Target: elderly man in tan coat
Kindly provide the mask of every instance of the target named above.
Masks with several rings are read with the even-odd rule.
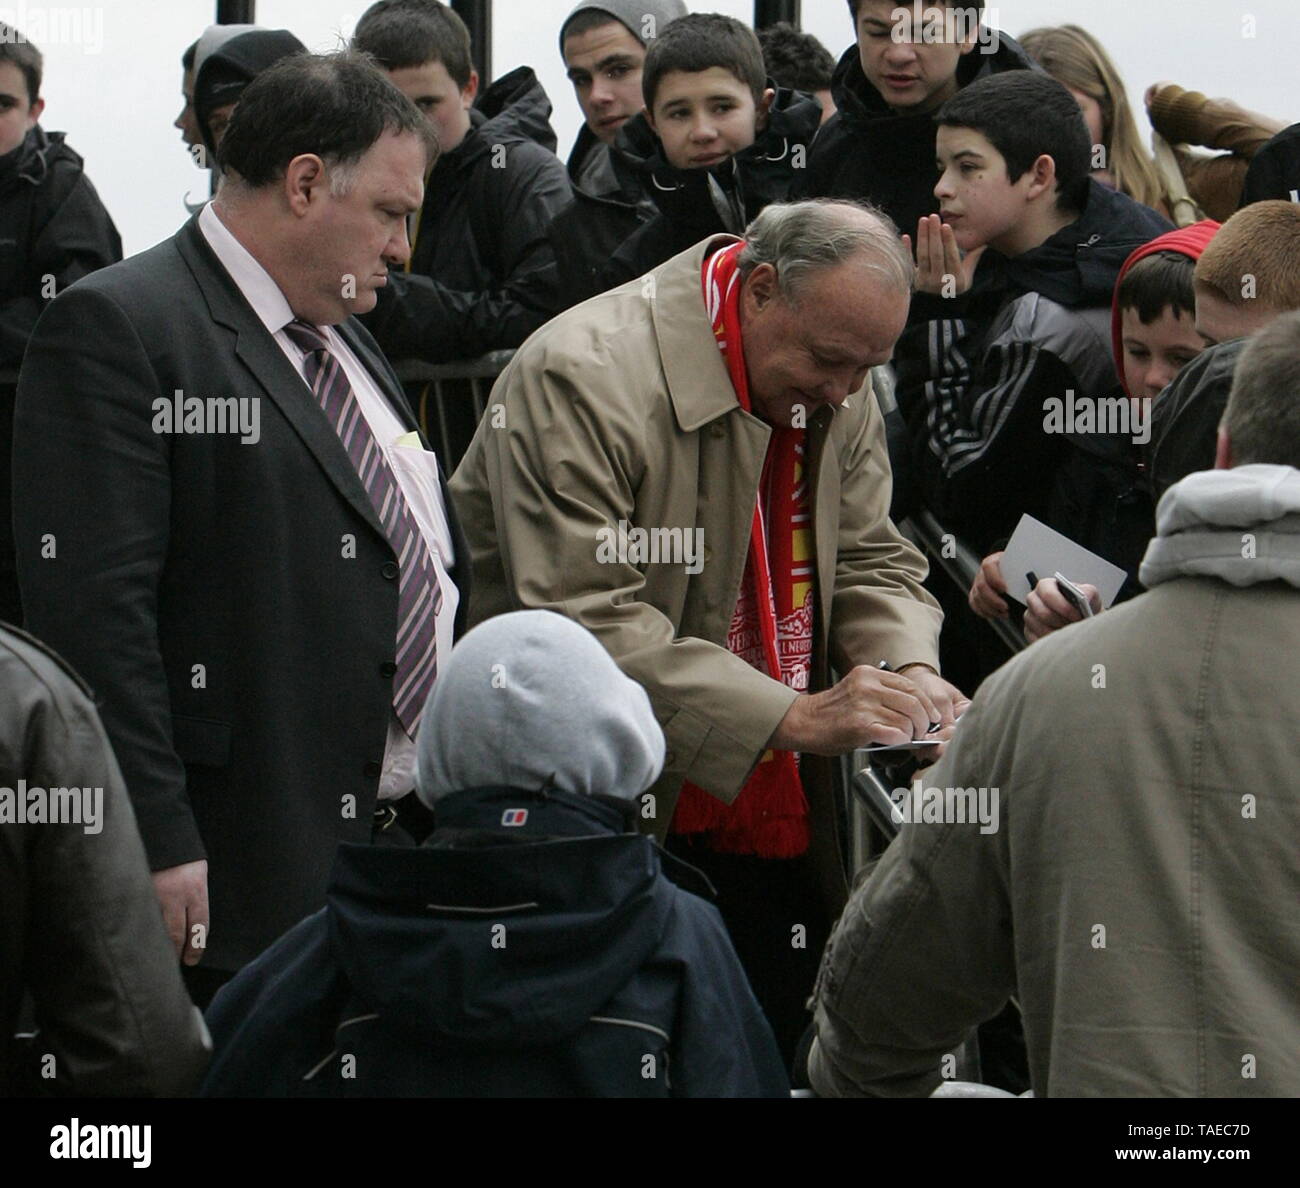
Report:
[[[922,587],[927,563],[888,520],[892,475],[868,370],[888,360],[908,313],[913,266],[888,220],[852,203],[812,202],[768,207],[740,241],[725,235],[697,245],[644,277],[568,311],[526,341],[494,388],[491,406],[450,486],[473,552],[473,621],[519,607],[557,609],[594,632],[625,672],[646,687],[669,745],[664,774],[640,802],[643,823],[712,877],[736,947],[787,1053],[804,1025],[817,948],[846,892],[840,831],[827,759],[869,742],[898,743],[950,727],[965,698],[938,674],[937,637],[942,614]]]

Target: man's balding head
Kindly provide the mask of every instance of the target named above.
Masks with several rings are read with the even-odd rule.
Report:
[[[812,201],[768,206],[750,225],[740,257],[742,338],[754,412],[778,428],[805,425],[822,405],[840,406],[848,395],[862,386],[870,368],[887,362],[905,325],[915,267],[891,221],[877,210],[849,201]]]

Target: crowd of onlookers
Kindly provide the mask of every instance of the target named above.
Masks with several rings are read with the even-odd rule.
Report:
[[[585,122],[565,164],[549,122],[551,102],[529,66],[480,80],[465,24],[437,0],[378,0],[361,16],[346,52],[312,56],[290,31],[214,25],[182,53],[182,138],[213,176],[213,195],[173,237],[130,260],[75,151],[41,125],[41,53],[18,35],[0,39],[0,488],[0,620],[31,632],[0,631],[0,1090],[13,1094],[636,1095],[931,1094],[978,1028],[989,1081],[1041,1095],[1287,1096],[1300,1090],[1293,850],[1300,833],[1289,724],[1300,683],[1300,129],[1166,82],[1146,91],[1150,152],[1112,61],[1083,27],[990,30],[977,3],[848,0],[855,42],[839,58],[788,24],[761,30],[669,0],[577,4],[557,38]],[[391,361],[449,362],[513,349],[464,457],[437,457],[425,433],[428,393],[401,383]],[[902,830],[853,872],[840,758],[886,746]],[[1003,566],[1026,515],[1122,571],[1117,594]],[[900,528],[926,512],[981,559],[970,589],[958,589]],[[1006,620],[1031,646],[1012,660],[984,620]]]

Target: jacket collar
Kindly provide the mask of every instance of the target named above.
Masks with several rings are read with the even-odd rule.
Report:
[[[27,132],[22,142],[7,154],[0,158],[0,182],[23,181],[35,186],[43,182],[48,172],[51,157],[61,150],[73,155],[70,149],[64,149],[64,133],[48,133],[38,124]]]
[[[1140,570],[1141,584],[1150,587],[1175,578],[1198,575],[1215,577],[1239,588],[1280,579],[1300,589],[1300,471],[1284,465],[1250,464],[1229,469],[1194,472],[1171,487],[1161,499],[1157,511],[1157,536],[1150,544]]]
[[[738,402],[708,316],[702,288],[702,266],[707,254],[740,241],[733,235],[718,235],[671,259],[657,269],[636,283],[646,286],[666,382],[675,416],[683,432],[694,432],[713,420],[738,409]]]
[[[435,804],[435,829],[424,845],[442,850],[466,841],[480,845],[501,841],[528,842],[544,838],[637,834],[636,802],[610,796],[581,796],[554,789],[529,790],[507,787],[487,787],[460,791],[441,798]],[[716,899],[716,890],[707,876],[686,861],[656,846],[662,872],[676,885],[706,900]],[[506,814],[515,814],[516,824],[506,825]],[[517,815],[522,811],[526,814],[521,821]]]
[[[505,786],[468,789],[446,795],[434,802],[435,832],[445,830],[493,831],[516,838],[555,837],[559,836],[576,837],[635,832],[632,802],[609,797],[572,794],[553,787],[529,790]]]

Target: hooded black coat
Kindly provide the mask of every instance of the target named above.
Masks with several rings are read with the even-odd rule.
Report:
[[[21,360],[36,321],[47,302],[75,280],[122,259],[121,239],[91,182],[85,175],[83,160],[65,141],[63,132],[48,133],[38,125],[29,131],[20,146],[0,159],[0,366],[15,367]],[[44,278],[53,277],[53,292]]]
[[[74,281],[123,257],[120,236],[90,180],[85,175],[82,157],[65,143],[63,132],[48,133],[38,125],[29,131],[21,145],[0,159],[0,368],[16,372],[39,315],[51,299]],[[0,620],[20,625],[22,616],[14,559],[10,473],[16,380],[0,378]]]
[[[530,67],[520,67],[490,85],[471,112],[471,129],[458,147],[439,158],[428,180],[408,271],[390,273],[389,284],[379,291],[376,309],[361,319],[390,358],[418,358],[437,363],[516,347],[558,310],[553,253],[546,232],[551,221],[572,198],[564,166],[555,155],[557,141],[549,122],[551,103]]]
[[[205,1096],[662,1097],[789,1095],[778,1051],[715,908],[669,881],[660,865],[668,859],[607,800],[559,793],[482,788],[445,797],[436,804],[437,829],[422,848],[341,846],[325,909],[301,922],[221,990],[207,1012],[215,1057],[202,1091]],[[527,820],[503,829],[523,809]]]
[[[601,143],[584,123],[570,155],[567,168],[574,194],[573,201],[555,217],[549,230],[549,238],[554,252],[559,300],[562,307],[567,308],[603,291],[602,274],[618,247],[657,212],[634,172]],[[610,152],[613,172],[618,184],[618,189],[598,194],[583,187],[580,180],[589,155],[595,152]]]
[[[937,182],[935,113],[899,113],[890,108],[863,71],[857,44],[845,51],[832,78],[832,95],[838,110],[822,128],[813,145],[809,165],[794,193],[799,198],[827,197],[866,200],[881,208],[903,232],[914,235],[920,218],[939,210],[933,191]],[[1006,34],[998,34],[996,50],[988,55],[979,44],[959,61],[957,77],[960,88],[984,76],[1019,69],[1037,69],[1019,45]]]
[[[642,113],[624,124],[614,147],[623,168],[633,172],[658,209],[657,216],[635,231],[615,252],[601,275],[604,290],[645,274],[701,240],[720,233],[742,234],[746,225],[768,204],[786,200],[805,165],[823,113],[819,102],[810,95],[782,88],[778,89],[764,127],[753,144],[711,169],[679,170],[667,163],[660,141]],[[727,225],[710,195],[709,179],[714,179],[736,208],[736,224]]]

